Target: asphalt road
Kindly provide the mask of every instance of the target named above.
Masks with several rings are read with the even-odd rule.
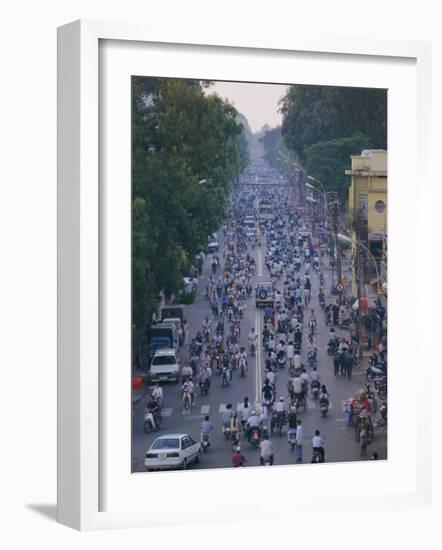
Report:
[[[252,403],[259,399],[265,360],[260,340],[256,357],[248,357],[249,367],[246,377],[240,378],[239,373],[234,370],[232,383],[226,387],[221,387],[221,378],[214,373],[210,393],[202,397],[197,390],[195,404],[190,413],[183,413],[181,407],[180,384],[163,384],[164,398],[163,426],[160,431],[145,434],[143,428],[143,412],[145,401],[143,400],[133,408],[132,471],[144,472],[144,455],[156,437],[169,433],[189,433],[197,441],[200,437],[200,426],[204,415],[208,414],[214,426],[211,439],[211,445],[207,453],[202,455],[200,463],[191,468],[218,468],[231,466],[231,442],[225,440],[221,430],[221,416],[226,403],[232,403],[234,409],[240,406],[246,395]],[[335,379],[332,358],[327,355],[328,329],[318,301],[319,283],[316,275],[312,273],[312,297],[310,308],[314,309],[318,323],[316,337],[318,344],[318,368],[322,383],[326,384],[330,397],[330,409],[327,417],[322,417],[315,401],[309,396],[306,411],[298,413],[304,427],[303,463],[310,462],[312,454],[311,441],[315,430],[319,429],[325,440],[325,462],[341,462],[361,460],[359,445],[355,440],[354,429],[345,424],[343,416],[343,402],[354,395],[365,383],[365,364],[354,367],[352,379]],[[203,273],[199,280],[197,297],[194,303],[185,307],[185,317],[189,322],[191,337],[199,330],[206,315],[212,318],[210,309],[204,295],[209,275],[210,256],[204,262]],[[256,309],[253,296],[248,300],[245,317],[241,322],[241,342],[247,350],[247,336],[252,326],[256,327],[258,334],[262,331],[263,309]],[[274,448],[275,465],[295,464],[295,457],[288,444],[285,428],[282,436],[270,435]],[[381,460],[387,458],[386,429],[375,428],[375,437],[368,449],[366,459],[376,450]],[[265,248],[252,251],[258,264],[254,283],[260,280],[266,281],[270,280],[264,261]],[[241,449],[251,467],[259,465],[259,451],[252,449],[243,437],[241,444]],[[287,395],[286,387],[288,376],[287,369],[280,369],[276,382],[277,395]],[[331,272],[324,264],[322,268],[326,282],[326,288],[329,293]],[[188,359],[188,350],[186,345],[180,352],[182,363]],[[305,344],[303,344],[302,361],[307,364]],[[346,331],[337,330],[338,334],[346,335]],[[307,340],[306,325],[303,343]],[[332,301],[332,296],[326,299]]]

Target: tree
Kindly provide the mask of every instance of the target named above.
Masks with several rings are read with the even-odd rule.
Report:
[[[325,187],[327,191],[337,191],[340,197],[341,202],[345,202],[347,197],[347,190],[350,183],[349,177],[345,175],[345,170],[351,167],[351,161],[350,156],[360,154],[361,150],[370,148],[372,143],[370,138],[362,133],[358,132],[351,137],[319,142],[306,148],[304,154],[306,159],[305,168],[307,173],[318,179]]]
[[[186,274],[197,253],[206,247],[208,235],[218,229],[223,220],[226,203],[233,180],[245,166],[247,150],[242,140],[242,125],[237,122],[237,113],[233,106],[216,96],[205,93],[210,83],[204,81],[134,77],[132,84],[132,201],[133,322],[139,327],[150,321],[152,312],[156,309],[158,296],[161,290],[167,298],[177,293],[182,285],[182,277]]]
[[[296,151],[302,162],[306,160],[305,149],[316,143],[351,136],[357,132],[361,132],[371,139],[372,147],[387,149],[387,93],[384,89],[293,85],[289,88],[286,94],[282,99],[280,110],[283,116],[282,133],[287,147]]]

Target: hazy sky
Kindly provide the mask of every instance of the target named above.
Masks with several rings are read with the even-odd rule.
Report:
[[[208,93],[212,91],[216,92],[222,99],[226,98],[235,105],[236,109],[244,115],[247,119],[253,132],[259,131],[265,123],[272,127],[274,127],[281,124],[281,116],[278,112],[278,102],[285,93],[287,85],[258,84],[227,82],[216,82],[209,88]]]

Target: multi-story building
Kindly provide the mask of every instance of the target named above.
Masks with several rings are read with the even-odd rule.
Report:
[[[362,242],[369,250],[371,254],[364,258],[363,270],[365,275],[364,283],[373,278],[376,270],[372,260],[375,259],[379,272],[381,272],[386,260],[387,228],[387,150],[363,150],[360,155],[351,156],[351,169],[344,172],[351,177],[351,184],[349,188],[349,214],[353,240]],[[357,287],[355,279],[352,286],[352,294],[356,297]],[[354,248],[353,258],[358,258],[357,250]],[[353,269],[353,274],[358,270]]]

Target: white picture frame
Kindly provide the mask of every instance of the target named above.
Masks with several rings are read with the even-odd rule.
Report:
[[[429,149],[431,108],[428,83],[431,76],[431,44],[425,42],[386,40],[369,40],[343,36],[314,38],[300,34],[269,45],[263,37],[211,41],[203,34],[188,36],[185,31],[168,36],[136,24],[94,21],[78,21],[60,28],[58,36],[58,367],[58,522],[80,530],[146,526],[208,520],[204,509],[188,514],[173,506],[166,512],[166,502],[159,502],[156,511],[140,506],[126,496],[108,508],[103,506],[102,485],[110,481],[103,465],[102,402],[109,398],[104,392],[101,378],[102,284],[102,231],[107,227],[100,222],[103,190],[100,186],[100,117],[104,108],[100,103],[100,45],[106,41],[131,47],[166,45],[174,51],[197,49],[210,59],[214,50],[228,52],[231,60],[246,54],[282,56],[298,52],[326,63],[336,60],[353,60],[357,63],[375,59],[393,64],[405,60],[415,65],[417,88],[415,108],[418,123],[416,134],[408,145],[410,170],[418,169],[421,181],[425,182],[417,192],[420,200],[415,218],[419,220],[419,234],[409,236],[418,247],[419,267],[415,276],[420,278],[419,307],[430,312],[429,289],[432,285],[430,246],[428,239],[421,240],[430,226],[428,206],[431,202],[428,153]],[[375,504],[378,513],[383,509],[427,506],[431,498],[430,428],[428,399],[423,378],[416,377],[406,391],[417,392],[409,438],[413,460],[404,467],[411,489],[385,492],[373,488],[357,506],[369,510]],[[302,513],[318,513],[357,495],[340,489],[332,482],[326,498],[302,490],[296,495],[286,493],[280,496],[284,506],[275,512],[282,519],[289,507],[302,505]],[[238,508],[245,509],[241,517],[258,519],[264,516],[264,503],[277,499],[278,495],[252,491],[244,496],[239,490],[235,498],[235,515],[223,509],[215,519],[227,521],[238,518]],[[151,478],[151,485],[169,483],[168,487],[192,484],[220,483],[233,473],[204,471],[173,476]],[[251,486],[267,476],[271,482],[281,475],[290,476],[294,470],[289,466],[266,470],[252,469],[240,472]],[[319,476],[322,484],[327,483],[327,475],[339,480],[341,468],[356,469],[359,465],[326,465]],[[400,168],[400,157],[388,154],[394,177],[410,178]],[[394,270],[400,270],[393,237],[391,246]],[[384,464],[370,464],[379,475],[389,475]],[[430,341],[430,334],[418,328],[421,346]],[[400,419],[389,408],[391,427],[400,427]],[[391,309],[390,323],[400,323],[400,314]],[[139,476],[132,476],[131,485],[143,483]],[[407,212],[414,204],[404,200],[402,206]],[[129,378],[127,390],[121,389],[123,403],[129,390]],[[178,65],[175,74],[169,72],[164,76],[180,76]],[[220,75],[191,75],[214,79]],[[235,483],[243,483],[236,476]]]

